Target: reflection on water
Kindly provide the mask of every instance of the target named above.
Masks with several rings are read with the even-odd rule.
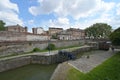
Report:
[[[49,65],[45,65],[33,64],[29,64],[31,65],[26,65],[26,66],[11,70],[3,72],[0,73],[0,80],[49,80],[52,74],[57,66],[57,64]]]

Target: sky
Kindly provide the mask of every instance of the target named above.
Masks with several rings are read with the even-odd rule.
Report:
[[[28,27],[28,31],[31,32],[31,29],[34,27],[44,27],[42,28],[46,30],[50,27],[56,27],[65,29],[72,28],[77,28],[84,29],[96,23],[107,23],[107,24],[112,26],[113,29],[120,27],[120,1],[118,0],[0,0],[0,20],[3,20],[6,24],[7,25],[14,25],[18,24],[22,26],[26,26]]]

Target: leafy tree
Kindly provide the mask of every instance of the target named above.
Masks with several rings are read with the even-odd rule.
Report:
[[[4,31],[5,29],[5,24],[1,19],[0,21],[0,31]]]
[[[112,32],[109,37],[110,37],[110,39],[112,42],[112,44],[117,45],[119,45],[120,47],[120,26],[119,28]]]
[[[52,43],[48,44],[48,45],[46,49],[49,50],[53,50],[57,47],[53,44]]]
[[[57,39],[57,34],[53,34],[52,37],[52,39]]]
[[[105,37],[103,38],[108,38],[109,34],[110,35],[112,28],[111,26],[105,23],[97,23],[95,24],[94,24],[91,26],[85,29],[86,35],[86,36],[90,38],[91,37],[98,38]]]

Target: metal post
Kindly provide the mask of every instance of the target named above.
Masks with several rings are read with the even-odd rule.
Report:
[[[48,40],[48,44],[49,56],[50,54],[50,40]]]
[[[50,56],[50,44],[51,37],[50,36],[51,36],[49,31],[49,27],[46,25],[44,26],[48,28],[48,34],[49,36],[50,38],[48,38],[48,50]]]

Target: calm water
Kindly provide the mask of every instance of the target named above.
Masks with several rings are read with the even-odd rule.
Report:
[[[26,66],[11,70],[3,72],[0,73],[0,80],[49,80],[52,74],[57,66],[57,64],[49,65],[45,65],[33,64],[29,64],[31,65],[26,65]]]

